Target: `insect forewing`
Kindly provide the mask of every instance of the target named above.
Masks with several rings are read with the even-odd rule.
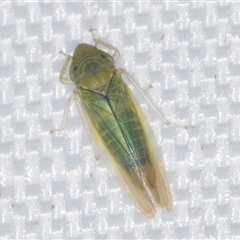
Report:
[[[170,192],[165,172],[163,165],[158,165],[157,161],[162,158],[162,155],[156,156],[146,131],[145,129],[147,121],[135,101],[129,89],[119,75],[115,73],[112,78],[109,84],[106,97],[91,91],[85,90],[79,91],[79,97],[90,124],[95,136],[99,135],[98,139],[109,153],[111,160],[111,164],[121,179],[125,189],[140,210],[148,217],[154,217],[156,206],[161,206],[169,211],[172,205]]]

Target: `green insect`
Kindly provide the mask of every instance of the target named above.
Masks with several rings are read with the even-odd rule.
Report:
[[[126,77],[137,89],[153,108],[157,111],[151,102],[125,70],[116,68],[115,63],[119,56],[119,51],[113,46],[98,39],[93,38],[95,42],[95,46],[87,44],[79,44],[76,48],[72,56],[63,53],[67,58],[62,68],[60,75],[60,81],[63,83],[75,83],[75,88],[73,94],[69,97],[66,103],[62,127],[60,130],[64,129],[70,103],[74,99],[81,110],[84,114],[88,123],[90,131],[96,144],[105,150],[115,173],[118,175],[123,184],[123,188],[141,212],[147,217],[151,218],[155,217],[156,209],[159,206],[168,210],[172,209],[172,199],[161,154],[155,152],[154,141],[148,132],[149,126],[145,117],[127,85],[124,81],[122,76]],[[112,55],[98,48],[97,45],[107,48],[113,52]],[[69,73],[70,78],[64,76],[70,61],[71,63]],[[162,119],[163,117],[158,111],[157,113]],[[168,124],[165,119],[165,123]]]

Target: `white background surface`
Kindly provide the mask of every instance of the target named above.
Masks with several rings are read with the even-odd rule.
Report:
[[[5,238],[49,238],[53,239],[68,238],[97,239],[132,238],[173,238],[177,239],[188,238],[240,238],[240,38],[240,3],[219,3],[213,2],[192,4],[188,2],[162,3],[156,1],[138,2],[59,2],[32,2],[26,3],[1,1],[0,6],[0,198],[0,237]],[[58,80],[60,70],[65,58],[58,54],[59,49],[71,54],[80,42],[93,43],[89,31],[89,27],[96,28],[96,36],[120,49],[121,57],[117,66],[125,68],[136,80],[143,89],[153,86],[146,93],[170,121],[195,126],[187,131],[168,127],[158,120],[150,120],[158,141],[162,147],[174,203],[172,212],[160,210],[154,220],[148,220],[137,211],[101,160],[94,172],[95,158],[94,153],[76,107],[72,106],[65,131],[51,136],[49,130],[60,126],[65,100],[72,90],[73,86],[64,86]],[[151,112],[146,105],[144,109],[151,118]]]

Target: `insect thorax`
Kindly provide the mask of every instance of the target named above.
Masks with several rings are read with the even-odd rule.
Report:
[[[86,56],[88,57],[84,57],[78,65],[74,62],[71,64],[76,66],[74,73],[73,71],[73,81],[77,86],[82,87],[88,88],[90,90],[94,90],[109,82],[113,73],[114,70],[115,72],[115,68],[114,63],[107,59],[103,59],[102,57],[90,56]]]
[[[82,83],[82,87],[92,91],[96,91],[105,95],[107,90],[107,88],[111,80],[114,73],[115,72],[109,71],[103,71],[105,72],[101,72],[93,74],[92,76],[88,78]]]

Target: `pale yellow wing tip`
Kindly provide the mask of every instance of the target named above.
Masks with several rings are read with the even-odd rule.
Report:
[[[172,209],[172,203],[170,206],[166,206],[166,210],[169,211],[173,210]]]
[[[150,219],[154,219],[155,217],[155,212],[153,213],[144,213],[145,216]]]
[[[170,202],[165,206],[167,211],[171,211],[172,209],[172,201],[168,201]]]
[[[169,200],[167,204],[164,204],[166,205],[162,207],[164,208],[168,211],[171,211],[172,209],[172,198],[170,199]]]

